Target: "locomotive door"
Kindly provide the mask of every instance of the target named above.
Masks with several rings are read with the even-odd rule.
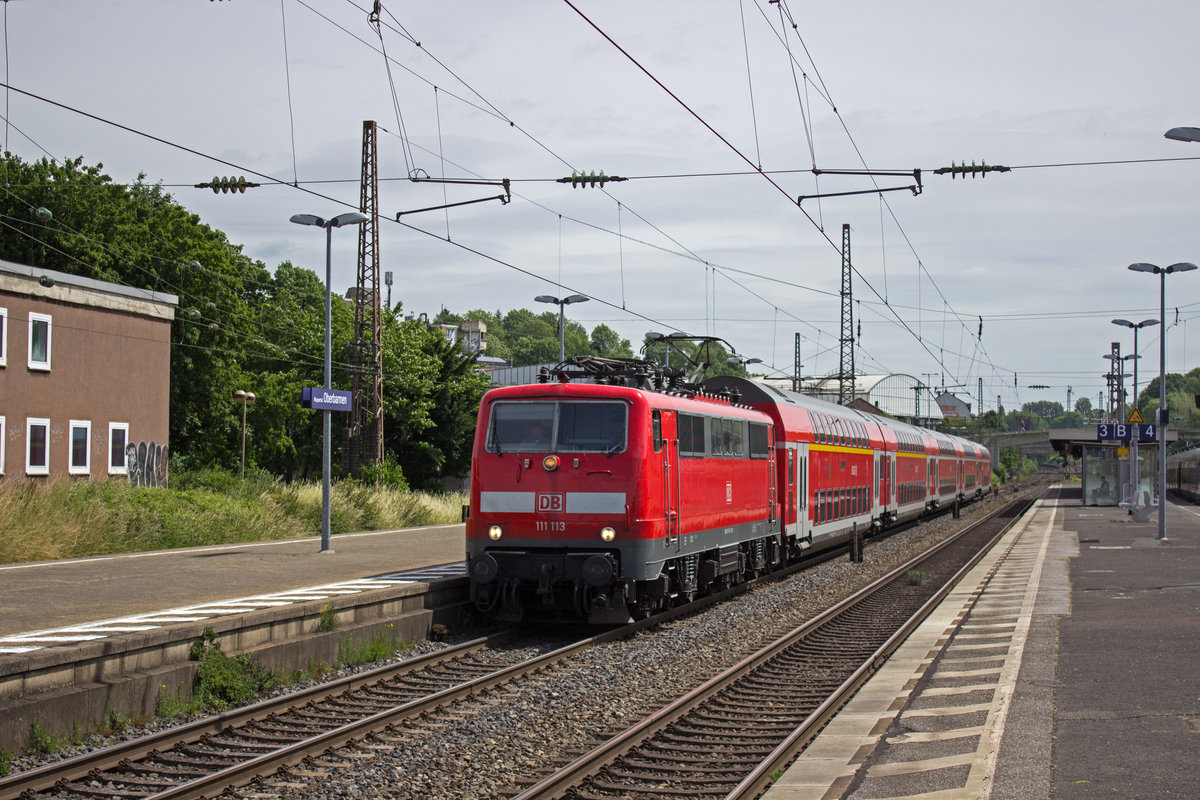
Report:
[[[674,411],[663,411],[655,410],[653,413],[656,430],[655,449],[661,452],[662,462],[662,506],[666,524],[666,546],[679,553],[682,543],[679,534],[680,524],[679,513],[680,501],[679,459],[678,450],[677,419]]]

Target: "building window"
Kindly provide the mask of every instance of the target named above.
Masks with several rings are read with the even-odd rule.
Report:
[[[51,370],[52,332],[52,316],[31,312],[29,316],[29,336],[28,365],[29,369],[46,370]]]
[[[128,441],[128,433],[129,423],[109,423],[108,439],[109,447],[108,474],[127,474],[127,463],[126,448]]]
[[[4,475],[5,465],[5,452],[6,430],[5,417],[0,415],[0,475]]]
[[[45,475],[49,473],[48,456],[49,434],[50,420],[42,418],[26,418],[26,475]]]
[[[0,366],[6,366],[8,349],[7,344],[8,318],[8,312],[6,308],[0,308]]]
[[[91,421],[70,420],[70,449],[69,474],[86,475],[90,473],[90,455]]]

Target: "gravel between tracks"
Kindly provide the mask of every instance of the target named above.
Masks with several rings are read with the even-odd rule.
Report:
[[[782,581],[756,588],[733,600],[619,642],[602,645],[545,673],[531,686],[476,701],[445,717],[436,726],[422,725],[384,737],[353,757],[332,756],[327,768],[311,768],[302,775],[293,774],[259,787],[262,794],[287,798],[352,798],[364,796],[396,798],[489,798],[510,795],[571,756],[653,711],[864,585],[928,548],[957,528],[957,522],[946,515],[867,546],[862,565],[841,557]],[[979,517],[1012,498],[1007,493],[967,507],[963,522]]]

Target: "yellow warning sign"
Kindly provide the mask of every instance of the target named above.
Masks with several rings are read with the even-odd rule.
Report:
[[[1144,419],[1137,408],[1135,407],[1128,417],[1127,422],[1133,424],[1144,424]]]

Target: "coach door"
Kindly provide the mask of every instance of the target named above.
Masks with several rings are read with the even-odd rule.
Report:
[[[680,488],[677,423],[675,411],[653,410],[654,442],[655,451],[661,454],[662,472],[662,506],[666,524],[666,546],[676,552],[681,549],[679,509]]]

